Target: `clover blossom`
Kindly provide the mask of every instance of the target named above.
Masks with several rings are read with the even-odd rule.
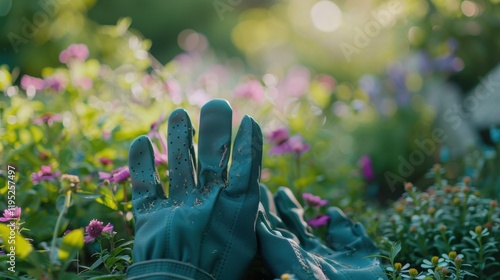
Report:
[[[6,209],[5,209],[3,213],[3,217],[0,217],[0,222],[8,222],[11,220],[15,219],[19,219],[21,215],[22,210],[21,208],[16,206],[17,207]]]
[[[113,232],[113,225],[109,223],[105,226],[103,226],[103,222],[100,221],[96,219],[92,219],[89,224],[85,229],[85,238],[84,236],[85,243],[93,242],[95,239],[103,235],[104,234],[112,234]]]
[[[51,181],[60,176],[60,172],[54,172],[52,171],[52,167],[49,165],[43,165],[42,167],[41,165],[41,170],[35,173],[32,173],[31,177],[33,184],[37,184],[41,182],[42,181]]]

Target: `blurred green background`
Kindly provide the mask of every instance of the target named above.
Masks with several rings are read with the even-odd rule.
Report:
[[[308,140],[336,151],[314,154],[324,169],[333,159],[355,165],[364,154],[371,157],[378,184],[387,187],[386,171],[397,172],[402,161],[397,157],[407,158],[417,148],[416,139],[428,139],[433,128],[443,126],[442,115],[450,101],[444,96],[453,96],[455,102],[462,102],[479,82],[479,78],[488,74],[500,61],[500,6],[498,0],[412,0],[406,1],[286,0],[264,1],[226,0],[172,2],[156,0],[147,1],[39,0],[0,0],[0,64],[9,65],[17,85],[22,74],[40,76],[45,67],[59,67],[58,53],[72,43],[84,43],[89,47],[91,56],[114,69],[126,63],[129,59],[120,49],[125,45],[132,46],[136,42],[119,32],[127,30],[143,39],[142,45],[160,65],[165,65],[182,53],[202,53],[208,49],[211,64],[231,63],[247,75],[266,82],[265,77],[291,78],[290,87],[301,87],[300,80],[326,73],[335,79],[332,94],[320,106],[326,123],[317,127],[294,123],[284,124],[305,135]],[[467,130],[450,138],[467,140],[441,145],[405,180],[419,180],[435,162],[446,162],[470,157],[472,149],[491,143],[487,131],[490,124],[467,122]],[[477,168],[469,159],[468,164],[458,163],[451,170]],[[153,72],[151,65],[143,65],[147,72]]]

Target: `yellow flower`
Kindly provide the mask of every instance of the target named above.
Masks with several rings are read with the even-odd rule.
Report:
[[[454,251],[450,251],[448,255],[450,259],[455,259],[457,257],[457,253]]]
[[[436,266],[438,264],[439,258],[438,256],[433,256],[431,260],[432,265]]]
[[[287,273],[283,274],[282,274],[280,279],[283,280],[289,280],[291,277],[291,275]]]
[[[460,202],[460,198],[456,197],[453,199],[453,204],[456,205],[458,205]]]
[[[479,225],[475,227],[475,233],[478,235],[480,235],[482,231],[482,227]]]
[[[397,272],[401,271],[402,267],[402,264],[400,262],[396,262],[394,265],[394,268],[396,272]]]
[[[414,268],[410,268],[408,272],[408,274],[412,277],[416,277],[418,274],[418,270]]]
[[[5,65],[2,65],[0,68],[0,91],[5,91],[7,88],[8,87],[12,85],[12,78],[11,73],[10,73]]]

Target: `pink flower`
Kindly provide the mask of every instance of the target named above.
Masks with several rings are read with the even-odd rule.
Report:
[[[60,121],[62,118],[63,117],[59,114],[45,113],[39,118],[34,120],[34,124],[46,124],[51,125],[56,121]]]
[[[88,57],[89,55],[89,51],[88,47],[84,44],[72,44],[66,49],[61,52],[59,56],[59,60],[63,63],[68,63],[72,61],[77,61],[81,62],[85,61]]]
[[[309,70],[305,67],[301,66],[295,66],[289,71],[286,77],[282,80],[278,86],[278,89],[286,95],[284,96],[296,97],[300,97],[306,94],[309,87],[310,74]]]
[[[45,87],[45,82],[43,79],[32,77],[28,75],[23,75],[23,77],[21,79],[20,84],[23,89],[26,90],[31,87],[32,87],[37,90],[43,90]]]
[[[86,226],[85,230],[86,234],[84,238],[86,244],[93,241],[104,234],[113,234],[113,230],[114,226],[109,223],[105,226],[103,226],[103,222],[100,221],[96,219],[92,219],[94,220],[91,220],[88,226]]]
[[[310,226],[315,227],[319,227],[327,224],[330,219],[330,217],[326,215],[320,215],[315,218],[308,221],[307,222]]]
[[[300,135],[295,135],[290,138],[287,128],[284,128],[273,131],[268,138],[269,141],[275,145],[269,150],[270,154],[280,155],[289,153],[290,154],[300,155],[310,149],[310,145],[305,143],[303,139]]]
[[[289,137],[289,134],[288,129],[284,128],[280,128],[273,131],[271,133],[268,137],[268,140],[272,143],[278,145],[279,145],[287,141]]]
[[[168,162],[168,157],[167,152],[168,150],[167,141],[164,135],[159,132],[159,125],[163,123],[166,118],[163,114],[159,119],[151,124],[151,129],[148,135],[150,138],[154,139],[154,138],[158,139],[161,149],[160,151],[154,143],[153,145],[154,154],[155,160],[155,165],[163,164],[167,164]]]
[[[374,179],[374,173],[370,157],[365,155],[366,156],[361,157],[360,162],[361,167],[363,176],[366,180],[370,181]]]
[[[181,103],[182,101],[182,89],[180,83],[176,80],[172,78],[170,79],[169,79],[165,82],[164,86],[166,90],[170,96],[173,103],[177,105]]]
[[[60,172],[54,172],[52,171],[52,167],[49,165],[43,165],[45,166],[41,166],[41,170],[35,173],[31,173],[33,174],[31,176],[33,184],[37,184],[41,182],[42,181],[51,181],[60,176]]]
[[[323,206],[328,204],[328,201],[326,200],[321,199],[321,197],[308,193],[303,193],[302,196],[305,203],[309,205],[314,207],[318,207]]]
[[[64,91],[66,87],[66,82],[64,78],[58,75],[52,75],[54,76],[47,77],[45,80],[45,88],[48,88],[54,91],[60,92],[58,91]]]
[[[235,96],[240,97],[247,98],[256,101],[257,103],[261,103],[264,101],[265,97],[265,90],[261,83],[259,81],[255,80],[250,80],[236,87],[237,88],[233,91],[235,92]]]
[[[15,219],[19,219],[22,211],[21,208],[16,206],[17,207],[6,209],[5,209],[3,213],[3,217],[0,217],[0,222],[8,222],[11,220]]]
[[[303,137],[299,135],[295,135],[291,137],[290,137],[287,142],[291,153],[297,154],[299,155],[309,150],[311,145],[304,143]]]
[[[114,170],[110,173],[102,172],[98,172],[100,181],[101,180],[107,180],[111,183],[119,183],[123,182],[129,178],[130,176],[129,168],[125,166],[126,167],[120,167]]]

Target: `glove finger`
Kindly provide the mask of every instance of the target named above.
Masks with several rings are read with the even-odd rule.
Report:
[[[149,205],[154,205],[154,201],[159,198],[166,198],[156,170],[154,159],[154,153],[151,141],[147,136],[143,135],[135,139],[130,146],[129,155],[129,168],[133,190],[132,195],[134,211],[144,209],[144,207],[149,207]]]
[[[200,121],[200,130],[198,146],[198,153],[199,157],[198,164],[198,187],[201,193],[208,193],[213,185],[223,185],[227,180],[227,168],[230,152],[232,120],[232,110],[227,101],[220,99],[215,99],[204,105],[201,110]]]
[[[256,207],[258,203],[259,186],[258,179],[259,181],[262,158],[262,133],[260,127],[253,119],[246,115],[242,120],[235,140],[232,155],[232,159],[231,168],[229,172],[229,187],[224,190],[229,197],[239,197],[240,195],[255,196]]]
[[[264,184],[260,184],[260,200],[264,208],[267,217],[269,217],[271,213],[275,215],[277,215],[276,205],[275,205],[273,196],[271,192]],[[273,226],[274,228],[274,226],[271,222],[271,226]]]
[[[308,240],[312,235],[306,231],[308,226],[304,218],[304,211],[300,204],[295,197],[290,189],[285,187],[280,187],[275,195],[275,199],[276,207],[281,218],[289,230],[297,236],[302,244]]]
[[[287,230],[285,225],[281,219],[278,215],[274,201],[273,195],[269,189],[264,185],[260,183],[260,200],[270,225],[274,230],[278,231],[286,238],[294,240],[296,243],[300,243],[297,237],[292,233]]]
[[[327,245],[331,248],[335,250],[344,250],[349,247],[350,244],[357,240],[359,236],[354,230],[354,225],[352,221],[345,215],[343,211],[336,207],[330,207],[327,212],[330,219],[327,232]]]
[[[186,201],[186,197],[193,192],[195,186],[194,159],[192,151],[193,149],[193,139],[194,131],[189,117],[186,111],[182,109],[178,109],[173,111],[168,120],[168,146],[169,172],[169,198],[171,198],[174,204],[180,204]]]
[[[281,275],[286,273],[293,274],[299,279],[327,279],[323,273],[321,268],[315,258],[299,247],[299,245],[293,241],[282,236],[271,228],[263,212],[262,205],[259,211],[256,227],[259,251],[266,264],[271,271],[274,277],[280,277]]]

